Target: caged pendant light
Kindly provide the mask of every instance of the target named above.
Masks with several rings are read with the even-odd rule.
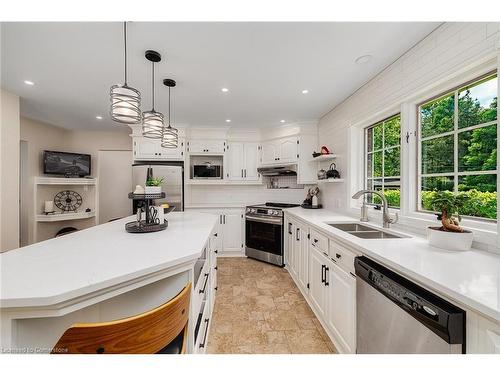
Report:
[[[157,51],[148,50],[145,54],[146,59],[152,62],[152,109],[149,111],[143,112],[142,117],[142,133],[144,137],[148,138],[161,139],[163,134],[164,120],[164,116],[162,113],[155,111],[154,107],[155,103],[155,87],[154,83],[155,77],[155,63],[161,61],[161,56]]]
[[[170,93],[170,89],[176,86],[176,82],[171,79],[164,79],[163,81],[164,85],[168,87],[169,91],[168,115],[168,126],[163,127],[163,134],[161,144],[162,147],[167,148],[178,148],[178,129],[171,127],[171,117],[170,110],[171,106]]]
[[[139,124],[141,121],[141,112],[140,108],[141,102],[141,97],[140,93],[137,89],[128,86],[127,81],[127,22],[124,22],[124,79],[124,85],[113,85],[110,89],[110,100],[111,104],[110,109],[110,115],[113,121],[125,124]]]

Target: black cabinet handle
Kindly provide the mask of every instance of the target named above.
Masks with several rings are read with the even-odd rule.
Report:
[[[244,169],[244,176],[246,179],[247,175],[247,171],[248,170]]]
[[[296,228],[296,240],[299,241],[300,241],[300,228]]]
[[[241,169],[241,176],[243,179],[243,169]]]
[[[218,252],[218,250],[213,251],[217,254]]]
[[[219,223],[222,224],[222,215],[219,215]]]
[[[329,282],[327,280],[327,272],[329,271],[329,267],[326,267],[325,265],[325,286],[328,286],[329,284]]]
[[[209,323],[209,318],[206,318],[205,321],[206,325],[205,327],[205,331],[203,340],[199,345],[200,348],[204,348],[206,344],[206,341]]]
[[[214,233],[214,237],[218,237],[218,233]]]
[[[325,283],[325,274],[324,276],[325,265],[322,265],[321,276],[321,282],[324,283]]]
[[[223,224],[226,224],[226,218],[224,213],[223,216]]]
[[[318,241],[319,240],[315,238],[313,239],[314,243],[317,243]]]
[[[288,225],[288,232],[291,236],[292,232],[292,223],[289,222]]]
[[[341,258],[341,254],[337,253],[336,254],[336,258],[339,259]]]
[[[217,270],[218,269],[216,265],[214,268],[214,270]]]
[[[205,280],[204,284],[203,289],[200,289],[199,292],[201,294],[205,293],[206,287],[208,281],[209,275],[209,273],[205,273]]]

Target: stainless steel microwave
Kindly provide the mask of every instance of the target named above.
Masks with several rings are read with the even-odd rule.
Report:
[[[216,165],[209,163],[204,164],[192,165],[192,173],[193,179],[222,179],[222,165]]]

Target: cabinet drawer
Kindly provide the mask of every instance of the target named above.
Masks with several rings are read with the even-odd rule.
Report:
[[[310,229],[310,243],[313,248],[315,248],[321,252],[328,254],[328,238],[322,234],[313,229]]]
[[[344,247],[334,240],[330,239],[329,246],[329,257],[333,260],[341,267],[346,271],[350,273],[355,274],[354,265],[354,259],[356,256],[354,253],[344,248]]]
[[[210,320],[210,307],[208,302],[204,302],[204,305],[202,306],[198,315],[195,327],[194,336],[195,343],[194,348],[194,353],[201,354],[205,352],[207,344],[208,336],[208,332]]]
[[[193,308],[196,312],[207,298],[208,292],[210,288],[210,274],[211,272],[208,260],[207,260],[202,270],[199,278],[193,290]]]

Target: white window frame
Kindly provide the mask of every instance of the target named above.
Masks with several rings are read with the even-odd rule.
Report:
[[[417,168],[418,172],[417,177],[417,184],[418,188],[416,198],[417,210],[420,212],[432,213],[434,212],[423,209],[421,203],[421,191],[422,178],[429,177],[452,177],[454,184],[454,192],[458,194],[459,177],[470,175],[498,175],[498,169],[485,171],[459,171],[458,138],[461,133],[490,126],[498,123],[498,120],[478,124],[464,128],[459,128],[458,103],[459,94],[465,87],[497,74],[494,72],[490,72],[471,81],[464,83],[450,91],[440,94],[421,103],[417,106],[418,112],[418,117],[417,122],[418,126],[417,135]],[[451,95],[454,95],[454,107],[453,130],[438,134],[434,134],[430,136],[422,137],[421,132],[421,121],[420,108],[424,105],[432,101],[442,99]],[[422,174],[422,142],[447,136],[453,136],[454,168],[452,172]],[[496,223],[497,219],[472,217],[466,217],[470,220],[475,220],[486,221],[492,223]],[[496,78],[498,82],[498,74]]]
[[[400,192],[401,190],[401,156],[402,152],[401,145],[401,137],[399,145],[393,146],[385,147],[385,126],[383,126],[382,141],[382,148],[376,150],[368,151],[368,130],[377,126],[381,125],[390,120],[396,117],[400,117],[400,130],[401,128],[401,113],[397,112],[390,116],[372,124],[372,125],[363,128],[364,136],[364,188],[368,189],[367,182],[372,179],[372,183],[376,180],[382,180],[382,191],[384,191],[384,183],[387,178],[399,178],[400,182]],[[400,157],[399,164],[400,174],[397,176],[385,176],[385,151],[400,148]],[[382,175],[379,177],[368,177],[368,154],[374,155],[378,152],[382,152]],[[376,204],[366,202],[366,204],[372,206],[376,206]],[[400,207],[391,207],[398,210]],[[401,195],[400,197],[400,206],[401,204]],[[373,171],[373,165],[372,167],[372,173]],[[372,157],[372,162],[374,160]]]
[[[355,217],[359,216],[362,199],[357,200],[351,199],[354,193],[364,188],[364,179],[365,175],[364,164],[364,129],[399,112],[401,117],[401,186],[400,209],[390,208],[390,212],[399,214],[399,222],[393,227],[424,235],[428,226],[436,225],[436,218],[434,214],[418,210],[417,204],[418,178],[417,148],[418,144],[417,132],[418,126],[418,106],[437,94],[451,91],[459,85],[473,80],[497,70],[497,80],[500,80],[500,50],[478,59],[472,63],[436,80],[431,84],[416,90],[410,95],[401,97],[399,101],[391,103],[382,110],[363,115],[350,122],[348,130],[349,152],[347,156],[347,167],[350,172],[347,179],[345,205],[347,213]],[[461,223],[463,227],[474,231],[474,248],[500,253],[500,203],[497,207],[498,221],[464,218]],[[381,212],[370,210],[368,215],[373,222],[381,222],[382,218]],[[500,122],[497,118],[497,134],[500,134]],[[500,173],[497,173],[497,186],[500,186]],[[497,165],[500,161],[500,145],[499,148]],[[500,98],[500,81],[498,87]]]

